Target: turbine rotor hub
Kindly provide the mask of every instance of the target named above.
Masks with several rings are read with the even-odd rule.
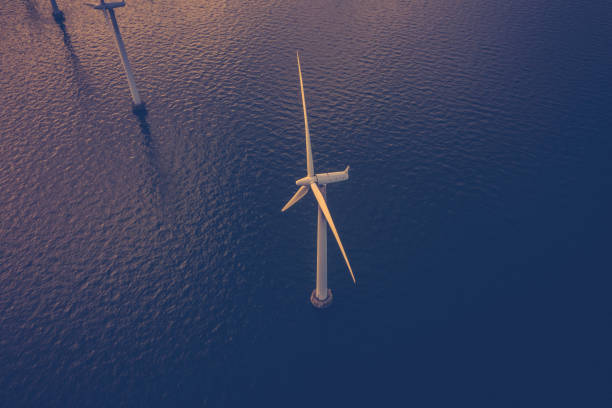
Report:
[[[308,176],[295,181],[297,186],[307,186],[313,183],[316,183],[317,181],[317,177],[315,176]]]

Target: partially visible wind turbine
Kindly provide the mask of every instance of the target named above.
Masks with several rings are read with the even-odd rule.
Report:
[[[296,181],[296,185],[301,187],[282,209],[283,213],[307,194],[311,189],[318,203],[317,251],[317,262],[316,289],[312,292],[310,300],[315,307],[322,308],[328,307],[332,301],[332,292],[327,286],[327,224],[328,224],[338,244],[354,283],[356,283],[354,274],[326,203],[326,185],[347,180],[348,176],[349,165],[344,171],[339,172],[315,174],[314,170],[304,91],[299,55],[297,53],[297,58],[305,126],[307,172],[307,176]]]
[[[101,0],[98,5],[85,3],[84,4],[97,10],[102,10],[106,19],[110,24],[113,30],[115,37],[115,41],[120,55],[121,61],[127,76],[130,92],[132,97],[134,110],[140,110],[144,108],[141,98],[134,79],[123,40],[116,19],[114,9],[120,7],[125,7],[125,1],[107,3],[103,0]]]

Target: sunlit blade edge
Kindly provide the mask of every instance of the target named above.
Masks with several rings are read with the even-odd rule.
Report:
[[[310,186],[325,217],[331,230],[335,237],[345,260],[354,283],[355,284],[357,283],[347,256],[337,231],[330,213],[323,196],[321,192],[316,183],[312,183]]]
[[[308,124],[307,113],[305,98],[301,69],[299,57],[299,53],[296,52],[297,58],[299,75],[301,91],[302,100],[304,116],[305,126],[306,147],[307,161],[307,176],[314,176],[314,170],[310,137]]]
[[[308,190],[308,186],[301,186],[294,195],[286,204],[282,209],[281,212],[285,211],[292,206],[307,194]]]

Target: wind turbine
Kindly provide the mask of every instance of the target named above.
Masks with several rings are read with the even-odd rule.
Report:
[[[127,76],[129,88],[132,98],[134,111],[145,109],[142,101],[134,79],[123,40],[116,19],[114,9],[116,8],[125,6],[125,1],[107,3],[103,0],[101,0],[99,5],[85,3],[85,4],[97,10],[102,10],[108,23],[109,18],[115,37],[115,41],[120,55],[121,61]]]
[[[298,190],[282,209],[282,213],[292,206],[307,194],[310,189],[313,193],[318,204],[317,249],[317,262],[316,287],[313,291],[310,298],[312,305],[318,308],[326,308],[332,303],[332,292],[327,286],[327,228],[328,224],[338,244],[354,283],[356,283],[354,274],[326,203],[326,185],[347,180],[348,176],[349,165],[344,171],[338,172],[314,174],[314,170],[304,91],[300,62],[298,52],[297,59],[305,126],[307,172],[307,176],[296,181],[296,185],[300,186]]]

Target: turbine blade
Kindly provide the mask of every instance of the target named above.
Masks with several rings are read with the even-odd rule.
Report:
[[[314,176],[314,170],[310,137],[308,124],[307,113],[304,91],[302,76],[299,57],[299,53],[296,53],[298,66],[299,75],[304,116],[305,127],[306,147],[307,169],[307,176]]]
[[[282,209],[281,211],[283,212],[285,211],[296,203],[307,194],[308,190],[308,186],[301,186],[291,199],[290,199]]]
[[[310,186],[323,213],[326,219],[328,224],[334,235],[342,253],[347,265],[351,276],[353,280],[354,284],[356,284],[356,280],[347,256],[337,231],[330,213],[324,198],[321,192],[316,183],[312,183]]]

